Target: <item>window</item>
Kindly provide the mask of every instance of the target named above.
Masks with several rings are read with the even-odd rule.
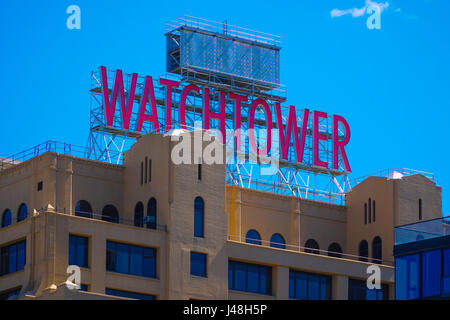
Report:
[[[143,164],[144,166],[143,162],[141,162],[140,173],[140,184],[143,185],[143,177],[144,179],[143,174]]]
[[[18,222],[22,221],[26,219],[28,215],[28,210],[26,204],[24,204],[24,203],[20,205],[18,210],[17,221]]]
[[[373,222],[377,221],[376,220],[376,204],[374,199],[373,201]]]
[[[289,275],[289,296],[291,299],[314,300],[331,300],[331,277],[323,275],[308,273],[292,270],[290,270]]]
[[[335,243],[331,243],[328,248],[328,256],[333,257],[341,258],[342,256],[342,251],[343,253],[341,246],[337,243],[333,242]]]
[[[371,198],[369,198],[368,201],[368,222],[370,225],[371,221],[371,206],[372,206],[371,202]]]
[[[119,214],[115,206],[111,205],[107,205],[103,208],[102,213],[102,220],[105,221],[113,223],[119,223]]]
[[[246,243],[258,245],[261,245],[261,238],[259,234],[256,230],[252,229],[251,229],[247,232],[246,236],[246,240],[245,238]]]
[[[207,277],[207,271],[206,267],[207,261],[207,255],[205,254],[195,252],[191,252],[190,259],[190,271],[191,275],[203,277]]]
[[[80,291],[88,292],[89,291],[88,289],[88,285],[84,284],[80,284],[79,292]]]
[[[75,209],[75,215],[77,216],[89,218],[92,218],[92,208],[88,201],[82,200],[81,200],[76,204]]]
[[[443,252],[443,274],[442,287],[443,295],[446,296],[450,296],[450,249],[444,249]]]
[[[69,235],[69,265],[76,265],[80,267],[88,268],[88,238],[86,237],[77,236],[73,235]]]
[[[198,164],[198,180],[201,181],[202,179],[202,164]]]
[[[441,292],[441,250],[433,250],[435,251],[424,252],[422,255],[422,297],[440,296]]]
[[[359,260],[365,262],[369,261],[368,260],[368,243],[366,240],[362,240],[359,245]]]
[[[41,181],[39,181],[37,185],[37,191],[42,191],[43,189],[43,182]]]
[[[156,229],[157,223],[157,201],[153,196],[149,201],[147,205],[147,210],[146,227],[150,229]]]
[[[10,210],[8,209],[6,209],[3,214],[2,217],[1,228],[6,227],[12,224],[12,214]]]
[[[381,284],[381,289],[368,289],[366,281],[363,280],[349,279],[348,288],[348,296],[349,300],[389,300],[389,287],[385,284]]]
[[[144,211],[144,206],[142,202],[138,202],[135,207],[134,216],[134,226],[139,227],[143,227]]]
[[[395,290],[396,300],[404,300],[415,299],[419,298],[419,284],[420,280],[419,263],[419,254],[415,254],[413,255],[396,257],[395,262],[395,284],[396,288]]]
[[[25,240],[6,246],[2,247],[0,250],[0,276],[1,276],[23,270],[26,263],[26,242]]]
[[[276,248],[285,249],[285,241],[282,235],[278,233],[276,233],[272,235],[270,241],[270,246]]]
[[[382,262],[382,241],[380,237],[378,236],[377,236],[373,239],[372,244],[372,262],[375,263],[381,264]]]
[[[20,294],[21,288],[21,287],[17,288],[16,288],[1,292],[0,293],[0,300],[7,300],[15,296],[18,296]]]
[[[121,273],[134,275],[152,278],[156,278],[156,249],[152,248],[125,244],[111,241],[107,241],[107,249],[106,270]]]
[[[147,184],[148,170],[148,159],[149,158],[145,157],[145,179],[144,177],[145,184]]]
[[[364,206],[364,224],[367,224],[367,203],[365,203]]]
[[[419,204],[418,202],[419,208],[419,220],[422,220],[422,199],[420,199],[418,200]]]
[[[197,197],[195,198],[194,209],[194,237],[204,237],[204,202],[202,198],[201,197]]]
[[[151,182],[152,176],[152,160],[150,159],[149,158],[148,163],[149,168],[148,172],[149,170],[148,175],[148,181]]]
[[[272,294],[272,267],[233,261],[229,260],[229,289],[234,290],[268,295]]]
[[[155,300],[157,296],[152,295],[139,293],[131,292],[120,290],[108,288],[105,289],[105,294],[115,296],[127,298],[142,300]]]
[[[318,243],[313,239],[308,239],[305,244],[305,250],[303,250],[307,253],[320,254],[319,247]]]

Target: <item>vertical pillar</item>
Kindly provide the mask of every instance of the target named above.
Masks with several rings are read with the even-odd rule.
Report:
[[[276,267],[275,268],[275,291],[276,299],[281,300],[285,300],[289,299],[289,268],[287,267],[278,266]]]
[[[336,275],[332,277],[332,299],[335,300],[348,300],[348,276]]]

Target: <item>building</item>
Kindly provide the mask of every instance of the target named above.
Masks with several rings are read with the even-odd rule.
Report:
[[[394,249],[396,273],[396,299],[404,300],[421,299],[450,299],[450,217],[443,217],[426,221],[402,225],[395,228],[395,245]]]
[[[423,174],[402,175],[398,172],[365,178],[346,195],[345,206],[249,189],[226,184],[226,169],[224,164],[173,164],[170,158],[175,143],[168,135],[148,134],[141,137],[124,155],[123,164],[117,165],[56,152],[43,152],[0,167],[0,212],[1,216],[0,243],[1,252],[0,292],[1,298],[36,299],[110,299],[115,296],[146,299],[394,299],[394,227],[441,217],[441,188]],[[367,290],[367,267],[373,264],[380,266],[382,289]],[[81,267],[81,290],[69,290],[65,284],[68,278],[67,269],[70,264]]]

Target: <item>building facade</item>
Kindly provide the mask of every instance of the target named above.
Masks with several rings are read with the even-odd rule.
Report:
[[[174,164],[170,158],[175,145],[168,135],[148,134],[139,139],[124,155],[123,164],[118,165],[50,152],[2,168],[0,172],[0,211],[2,222],[0,233],[0,297],[17,299],[111,299],[115,297],[144,299],[394,299],[394,228],[399,225],[441,217],[441,188],[428,178],[420,174],[387,177],[371,176],[356,185],[346,196],[345,206],[226,185],[226,164]],[[81,271],[81,290],[69,290],[66,285],[68,265],[78,265]],[[374,264],[381,268],[381,289],[367,290],[367,268]]]

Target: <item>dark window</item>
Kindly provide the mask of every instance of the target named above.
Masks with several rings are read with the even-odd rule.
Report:
[[[82,200],[81,200],[76,204],[75,209],[75,215],[77,216],[89,218],[92,218],[92,208],[88,201]]]
[[[420,292],[419,293],[420,273],[420,267],[419,263],[420,259],[419,254],[415,254],[413,255],[396,257],[395,262],[395,284],[396,288],[395,290],[396,300],[406,300],[415,299],[419,298]]]
[[[373,288],[375,289],[368,289],[366,281],[363,280],[349,279],[348,288],[348,296],[349,300],[389,300],[389,288],[387,284],[382,284],[380,289]]]
[[[450,249],[443,249],[443,276],[442,285],[443,295],[446,296],[450,296]]]
[[[323,275],[308,273],[292,270],[290,270],[289,275],[289,297],[293,299],[312,300],[331,300],[331,277]]]
[[[382,241],[380,237],[378,236],[377,236],[373,239],[372,244],[372,262],[381,264],[382,262]]]
[[[144,179],[143,174],[143,164],[144,166],[143,162],[141,162],[140,177],[140,184],[143,185],[143,177]]]
[[[21,287],[17,288],[16,288],[1,292],[0,293],[0,300],[7,300],[15,296],[18,296],[20,294],[21,288]]]
[[[25,240],[0,248],[0,276],[16,272],[24,269],[26,262],[26,242]]]
[[[6,209],[3,214],[2,217],[1,227],[6,227],[12,224],[12,214],[10,210],[8,209]]]
[[[377,221],[376,220],[376,203],[374,199],[373,201],[373,222]]]
[[[202,164],[198,164],[198,180],[202,180]]]
[[[422,220],[422,199],[420,199],[418,200],[419,204],[419,220]]]
[[[134,226],[139,227],[143,227],[144,217],[144,206],[142,202],[138,202],[135,207],[134,218]]]
[[[270,239],[270,246],[273,247],[283,249],[285,249],[285,241],[282,235],[278,233],[276,233],[272,235]]]
[[[372,205],[370,197],[368,200],[368,222],[370,225],[371,221],[371,209]]]
[[[152,161],[150,158],[148,161],[149,170],[148,171],[148,181],[151,182],[152,176]]]
[[[119,214],[115,206],[111,205],[107,205],[103,208],[102,213],[102,220],[105,221],[113,223],[119,223]]]
[[[319,247],[318,243],[313,239],[308,239],[305,244],[305,250],[303,250],[307,253],[320,254]]]
[[[436,250],[422,253],[422,297],[440,296],[441,292],[441,250]]]
[[[364,203],[364,224],[367,224],[367,203]]]
[[[84,284],[80,284],[80,286],[79,290],[82,291],[86,292],[90,291],[88,289],[88,285]]]
[[[88,238],[86,237],[77,236],[73,235],[69,235],[69,265],[76,265],[80,267],[88,268]]]
[[[202,198],[201,197],[197,197],[195,198],[194,207],[194,237],[204,237],[204,202]]]
[[[234,290],[263,294],[269,295],[272,294],[272,268],[267,266],[263,266],[259,265],[233,261],[229,260],[229,289]]]
[[[24,204],[21,204],[18,210],[17,221],[18,222],[22,221],[26,219],[28,215],[28,210],[26,204],[22,203]]]
[[[142,300],[155,300],[157,296],[146,294],[138,293],[120,290],[108,288],[105,289],[105,294],[115,296],[127,298]]]
[[[107,249],[106,270],[109,271],[146,277],[156,278],[156,249],[152,248],[133,245],[124,244],[116,242],[107,241]]]
[[[367,262],[368,260],[368,243],[366,240],[362,240],[359,245],[359,251],[358,249],[359,255],[359,260],[362,261]]]
[[[341,246],[337,243],[333,242],[335,243],[331,243],[328,248],[328,256],[340,258],[342,257],[342,251],[343,253]]]
[[[39,181],[37,185],[37,191],[42,191],[43,189],[43,182],[41,181]]]
[[[246,243],[258,245],[261,245],[261,238],[259,234],[256,230],[252,229],[251,229],[247,232],[246,236],[246,240],[245,238]]]
[[[191,252],[190,259],[190,271],[191,275],[193,275],[203,277],[207,277],[207,255],[205,254],[195,252]]]
[[[147,205],[147,212],[146,223],[146,227],[150,229],[156,229],[157,223],[157,201],[153,196],[149,201]]]
[[[145,184],[147,183],[148,171],[148,159],[149,158],[145,157]]]

